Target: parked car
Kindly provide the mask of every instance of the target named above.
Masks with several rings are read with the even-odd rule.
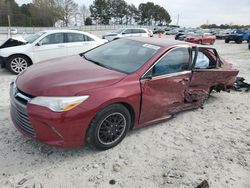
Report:
[[[84,145],[86,141],[98,149],[105,150],[113,147],[121,142],[129,130],[141,127],[171,118],[177,112],[201,107],[212,90],[221,91],[233,87],[238,70],[232,69],[232,65],[221,59],[214,48],[198,47],[192,44],[178,41],[170,41],[166,39],[134,37],[116,40],[93,49],[83,54],[53,60],[32,66],[17,77],[16,81],[12,82],[10,87],[11,109],[11,117],[14,124],[23,134],[50,145],[65,147]]]
[[[122,28],[124,29],[120,29],[116,31],[113,31],[113,32],[102,36],[103,39],[108,39],[106,40],[110,41],[126,37],[151,37],[151,34],[147,29],[143,28]]]
[[[200,34],[198,33],[194,33],[190,35],[185,38],[185,41],[188,42],[199,44],[208,44],[213,45],[215,42],[216,37],[213,35],[209,33]]]
[[[180,32],[175,35],[175,40],[184,40],[186,36],[184,32]]]
[[[221,31],[217,34],[216,35],[216,39],[223,39],[223,40],[227,38],[229,36],[230,32],[228,31]]]
[[[10,33],[16,35],[18,32],[17,28],[11,28],[10,31]]]
[[[250,38],[250,31],[248,30],[234,30],[230,35],[225,38],[225,43],[229,43],[230,41],[234,41],[236,43],[240,44],[244,41],[245,41],[249,42]]]
[[[164,34],[165,30],[160,28],[154,28],[153,33],[156,34],[160,34],[158,33],[163,34]]]
[[[108,41],[99,38],[91,34],[85,32],[73,30],[50,30],[46,31],[42,31],[30,36],[24,38],[20,37],[17,37],[9,39],[4,43],[0,47],[0,58],[1,68],[6,67],[11,73],[18,74],[24,70],[29,66],[42,61],[55,58],[67,56],[74,55],[84,52],[104,43]]]

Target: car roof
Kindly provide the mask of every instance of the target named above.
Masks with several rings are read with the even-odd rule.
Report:
[[[146,37],[127,37],[129,38],[119,39],[121,40],[125,40],[127,39],[136,41],[145,43],[154,45],[159,46],[166,48],[168,48],[174,46],[178,46],[183,45],[192,47],[197,45],[194,44],[185,42],[184,41],[172,40],[162,38]]]
[[[44,30],[41,32],[52,33],[57,33],[68,32],[66,33],[70,32],[73,33],[71,32],[76,33],[86,33],[86,32],[78,30],[68,29],[56,29],[54,30]]]

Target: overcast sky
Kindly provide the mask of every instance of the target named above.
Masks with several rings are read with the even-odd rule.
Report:
[[[220,24],[231,24],[229,23],[244,25],[250,25],[250,0],[153,0],[153,2],[162,6],[168,10],[171,16],[172,20],[172,24],[176,24],[177,20],[178,14],[180,15],[179,23],[181,26],[190,27],[188,26],[194,27],[199,26],[206,23],[213,24],[211,23]],[[80,5],[84,4],[88,6],[92,4],[93,0],[76,0],[74,1]],[[137,7],[141,3],[149,2],[148,1],[138,0],[126,0],[127,3],[134,3]],[[16,2],[20,4],[27,3],[31,2],[31,0],[16,0]]]

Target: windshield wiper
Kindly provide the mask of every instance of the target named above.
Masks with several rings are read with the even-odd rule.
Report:
[[[93,60],[86,57],[84,53],[83,53],[79,55],[85,58],[85,59],[93,63],[102,67],[108,68],[108,67],[98,62]]]

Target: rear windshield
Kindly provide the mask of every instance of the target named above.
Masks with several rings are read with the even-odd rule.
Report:
[[[160,48],[161,47],[157,46],[127,39],[119,39],[101,46],[90,51],[84,54],[84,57],[88,60],[101,66],[111,69],[126,73],[128,74],[134,72],[140,68],[150,59],[155,55]]]

